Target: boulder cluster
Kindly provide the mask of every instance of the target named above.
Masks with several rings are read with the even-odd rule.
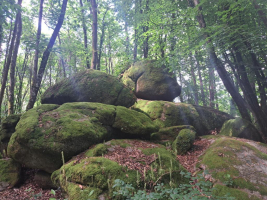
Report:
[[[153,68],[153,61],[138,62],[125,73],[122,82],[112,76],[102,72],[93,70],[83,71],[61,81],[47,89],[41,100],[42,104],[26,112],[22,115],[12,115],[2,121],[0,132],[0,191],[13,186],[19,181],[19,176],[21,165],[30,168],[39,169],[35,179],[44,182],[42,177],[48,177],[47,185],[43,183],[42,187],[61,187],[70,199],[87,199],[88,195],[93,195],[91,199],[108,196],[111,191],[115,179],[119,179],[139,187],[149,183],[151,187],[157,183],[171,183],[176,186],[185,181],[180,175],[180,171],[184,170],[176,159],[176,154],[185,154],[193,145],[195,138],[208,134],[213,130],[219,130],[227,120],[233,120],[231,116],[225,113],[209,108],[181,103],[170,102],[180,94],[181,89],[172,74],[165,72],[163,68]],[[235,122],[231,121],[224,125],[228,130],[231,125],[237,126]],[[249,134],[240,129],[234,136],[240,134],[245,136]],[[172,148],[166,150],[166,145]],[[119,152],[124,155],[120,157]]]

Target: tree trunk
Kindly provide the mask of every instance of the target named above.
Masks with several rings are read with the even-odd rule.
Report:
[[[42,22],[43,8],[43,4],[44,0],[40,0],[39,14],[38,21],[38,27],[36,37],[36,41],[35,52],[34,61],[33,74],[32,83],[35,84],[36,84],[37,80],[38,66],[39,49],[40,38],[41,36]],[[33,88],[32,86],[31,90]],[[32,91],[31,92],[32,94]]]
[[[59,17],[58,22],[54,30],[47,47],[43,54],[42,59],[38,73],[37,77],[37,81],[36,84],[32,84],[32,91],[33,91],[30,95],[30,99],[27,106],[26,110],[33,108],[41,83],[42,79],[47,63],[49,56],[54,44],[61,27],[63,23],[66,9],[68,0],[63,0],[63,3],[61,8],[61,12]]]
[[[97,24],[98,26],[97,21],[97,7],[96,0],[91,0],[92,14],[93,18],[92,29],[92,53],[91,68],[93,69],[97,69],[98,60],[97,43]],[[98,70],[100,70],[99,68]]]
[[[215,70],[214,66],[209,65],[211,66],[208,67],[209,71],[209,98],[210,96],[209,101],[209,105],[211,108],[215,108],[215,81],[214,68]]]
[[[202,103],[203,101],[203,106],[207,106],[205,98],[205,96],[203,82],[200,68],[200,64],[196,55],[195,60],[196,58],[197,68],[198,74],[200,85],[201,97]]]
[[[195,73],[194,64],[192,57],[192,55],[190,52],[190,57],[191,73],[192,79],[193,85],[192,83],[193,87],[192,88],[194,97],[194,101],[195,105],[199,105],[198,95],[197,82]]]
[[[3,100],[4,95],[6,87],[7,78],[12,56],[12,54],[14,47],[15,40],[17,33],[17,29],[19,21],[19,13],[18,15],[17,13],[15,22],[10,46],[9,49],[9,51],[6,62],[3,69],[2,74],[2,80],[0,94],[0,120],[1,118],[1,107]],[[18,5],[20,5],[21,7],[22,0],[18,0]]]
[[[109,9],[108,7],[104,14],[102,21],[102,25],[101,32],[102,34],[101,35],[99,49],[99,55],[98,60],[97,69],[100,70],[101,58],[102,53],[102,49],[105,38],[105,25],[106,27],[105,19],[106,13],[107,13]]]
[[[63,76],[65,79],[66,75],[66,71],[65,67],[66,69],[65,65],[64,60],[62,56],[62,54],[60,54],[60,61],[59,62],[62,67],[63,72]],[[61,45],[62,47],[61,43],[60,34],[58,34],[59,47],[61,51]]]
[[[87,36],[87,29],[84,16],[84,8],[82,0],[80,0],[81,13],[82,19],[82,23],[84,38],[84,44],[86,59],[86,65],[87,69],[90,69],[90,65],[88,53]]]
[[[14,114],[14,97],[15,79],[15,71],[17,58],[18,50],[19,48],[22,31],[22,25],[21,12],[22,11],[18,10],[17,17],[18,15],[17,32],[16,40],[12,57],[11,65],[10,70],[10,86],[9,91],[8,108],[8,115]],[[19,5],[21,5],[20,3]]]

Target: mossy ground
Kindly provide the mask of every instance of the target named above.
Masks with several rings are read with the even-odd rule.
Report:
[[[155,183],[163,183],[167,186],[171,184],[171,186],[176,187],[181,183],[188,181],[180,175],[180,171],[185,169],[179,165],[179,163],[174,155],[163,146],[136,140],[113,140],[100,144],[99,144],[85,152],[82,156],[69,162],[53,173],[52,179],[55,184],[63,188],[67,193],[71,199],[75,199],[74,197],[82,199],[86,199],[88,194],[94,189],[92,199],[97,198],[100,194],[104,194],[106,196],[110,196],[113,190],[112,186],[115,179],[120,179],[138,189],[138,188],[151,187]],[[123,148],[133,151],[138,143],[142,143],[142,145],[154,146],[154,148],[150,148],[138,147],[137,149],[141,150],[144,155],[150,155],[155,156],[155,160],[150,164],[151,166],[150,170],[145,171],[144,174],[139,173],[135,170],[130,169],[127,167],[119,165],[117,162],[105,158],[105,154],[109,151],[113,152],[116,146],[119,146]]]

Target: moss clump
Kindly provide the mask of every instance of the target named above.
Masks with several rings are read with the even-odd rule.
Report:
[[[13,160],[11,159],[0,159],[0,191],[1,191],[9,187],[13,187],[14,185],[18,183],[20,176],[20,172],[21,166]]]
[[[180,126],[175,126],[164,128],[159,129],[159,131],[151,134],[151,140],[164,144],[170,142],[172,143],[176,138],[179,133],[182,129],[189,129],[194,130],[194,127],[189,125],[182,125]]]
[[[117,105],[116,112],[116,116],[115,121],[112,127],[118,129],[124,133],[126,133],[124,137],[125,138],[146,138],[146,139],[150,138],[150,134],[158,130],[158,127],[154,124],[153,123],[150,118],[143,114],[134,110],[130,110],[124,107],[118,106]]]
[[[172,145],[173,149],[176,153],[176,154],[181,155],[186,153],[193,145],[195,138],[196,134],[195,131],[194,131],[190,129],[182,129],[179,134],[176,138]]]
[[[115,162],[105,158],[99,157],[91,157],[82,159],[79,163],[71,162],[65,165],[60,169],[54,172],[51,177],[53,182],[57,185],[61,187],[65,191],[66,191],[70,199],[88,199],[88,195],[93,189],[94,191],[93,196],[89,198],[95,199],[101,194],[105,194],[107,197],[112,191],[112,186],[115,179],[120,179],[128,183],[130,183],[136,186],[136,172],[128,169],[119,165]]]
[[[85,155],[89,157],[94,157],[101,156],[107,153],[107,145],[103,144],[99,144],[95,146],[94,147],[87,151]]]

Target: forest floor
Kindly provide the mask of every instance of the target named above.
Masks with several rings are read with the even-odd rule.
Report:
[[[55,198],[58,200],[63,200],[64,198],[60,190],[54,190],[56,191],[56,195],[51,194],[51,190],[49,189],[45,190],[39,187],[34,181],[34,175],[36,171],[37,170],[27,169],[23,169],[22,172],[22,180],[21,184],[16,187],[8,189],[4,191],[0,192],[0,200],[31,200],[35,199],[42,200],[49,200],[49,198]],[[198,138],[194,143],[194,144],[193,148],[184,155],[181,155],[177,156],[178,159],[181,164],[184,167],[192,174],[197,171],[196,166],[195,168],[197,161],[198,163],[198,159],[209,146],[211,144],[211,140],[206,139],[202,139]]]

